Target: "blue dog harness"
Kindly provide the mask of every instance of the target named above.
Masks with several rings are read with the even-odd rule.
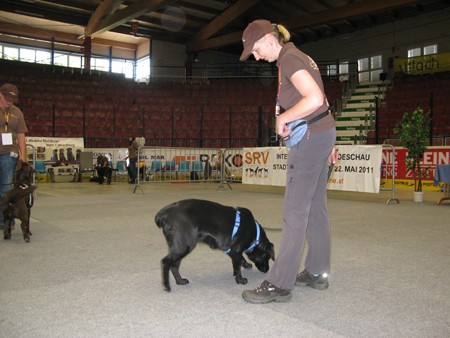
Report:
[[[255,219],[256,231],[256,238],[253,242],[249,248],[244,251],[245,252],[251,251],[253,248],[259,244],[260,236],[260,225]],[[231,238],[233,239],[237,232],[240,226],[240,211],[238,210],[236,210],[235,224],[233,229]],[[223,252],[228,253],[231,251],[231,248],[228,249]]]

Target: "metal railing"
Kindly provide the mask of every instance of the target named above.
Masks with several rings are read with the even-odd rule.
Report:
[[[138,189],[144,192],[143,185],[150,183],[168,182],[177,183],[217,183],[217,189],[224,188],[232,189],[230,183],[242,183],[243,148],[193,148],[171,147],[149,147],[145,146],[139,148],[138,152],[139,164],[137,170],[137,177],[133,193]]]
[[[395,179],[396,175],[396,169],[395,171],[396,163],[396,152],[394,146],[393,146],[389,144],[383,144],[383,148],[387,150],[387,154],[390,150],[392,153],[392,157],[389,162],[392,163],[392,166],[390,174],[391,174],[391,187],[389,188],[384,187],[380,186],[380,190],[386,190],[391,191],[391,196],[392,197],[387,200],[386,205],[389,205],[392,201],[396,201],[398,205],[400,202],[396,195]],[[386,166],[384,170],[385,175],[384,175],[387,180],[389,176],[389,170],[388,163],[386,163]],[[382,167],[382,171],[383,173],[383,169]],[[386,155],[389,156],[389,154]]]

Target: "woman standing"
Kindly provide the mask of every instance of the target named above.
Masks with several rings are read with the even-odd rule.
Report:
[[[327,171],[328,163],[335,163],[337,158],[334,146],[336,135],[334,119],[330,113],[319,70],[314,60],[297,48],[290,40],[290,34],[283,26],[264,20],[256,20],[248,25],[243,34],[243,42],[244,50],[240,58],[241,61],[246,60],[252,53],[256,60],[263,60],[277,63],[279,74],[278,78],[277,105],[284,108],[285,112],[276,118],[276,133],[285,140],[289,139],[292,130],[286,124],[300,119],[308,122],[306,131],[302,139],[296,144],[291,146],[288,158],[287,178],[283,209],[283,232],[278,255],[264,282],[257,289],[244,291],[242,295],[245,300],[254,303],[261,303],[289,301],[292,297],[291,290],[297,285],[308,286],[318,289],[326,289],[328,285],[328,276],[330,268],[330,234],[326,199]],[[306,238],[308,245],[308,251],[303,272],[297,275]]]

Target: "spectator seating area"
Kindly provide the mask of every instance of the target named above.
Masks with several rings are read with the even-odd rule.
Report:
[[[88,73],[75,69],[5,60],[0,60],[1,70],[0,83],[11,82],[20,88],[20,105],[26,117],[30,136],[63,137],[83,137],[87,148],[127,147],[127,135],[145,137],[147,146],[221,147],[267,146],[273,131],[274,102],[276,93],[276,79],[259,78],[184,80],[160,80],[148,83],[137,83],[120,75],[96,72]],[[450,102],[448,87],[450,83],[450,72],[420,76],[396,77],[388,87],[385,100],[381,102],[378,119],[380,144],[387,138],[394,138],[393,128],[404,112],[413,110],[419,105],[428,111],[431,102],[433,106],[433,136],[450,136],[450,115],[446,110]],[[344,84],[340,81],[324,78],[324,84],[328,99],[333,108],[342,99]]]
[[[379,111],[378,121],[379,125],[379,142],[381,143],[385,139],[394,139],[398,137],[392,132],[394,128],[405,112],[411,112],[419,106],[423,108],[427,112],[431,110],[433,145],[443,145],[444,137],[450,137],[450,112],[449,114],[450,100],[449,90],[450,86],[450,72],[442,72],[427,75],[407,76],[399,75],[395,77],[387,89],[385,101],[381,103]]]

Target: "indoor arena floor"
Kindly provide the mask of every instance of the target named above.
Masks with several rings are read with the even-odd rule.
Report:
[[[0,242],[0,337],[450,337],[450,201],[436,205],[442,193],[426,191],[424,203],[412,202],[412,191],[396,191],[400,203],[385,204],[391,196],[390,190],[372,194],[329,191],[328,203],[332,238],[330,287],[325,291],[296,287],[291,302],[260,305],[248,304],[240,297],[243,290],[258,287],[266,275],[254,269],[242,271],[249,282],[246,286],[236,284],[232,274],[231,260],[223,252],[200,245],[182,261],[180,273],[191,282],[186,286],[176,285],[171,275],[172,293],[166,293],[161,289],[160,260],[167,252],[167,246],[161,230],[154,224],[154,215],[160,208],[179,199],[190,198],[206,199],[232,206],[248,207],[265,229],[277,252],[281,235],[283,188],[237,184],[218,189],[217,183],[152,183],[137,188],[124,182],[113,182],[110,186],[85,182],[81,183],[39,183],[31,220],[32,240],[25,244],[17,224],[11,240]]]

